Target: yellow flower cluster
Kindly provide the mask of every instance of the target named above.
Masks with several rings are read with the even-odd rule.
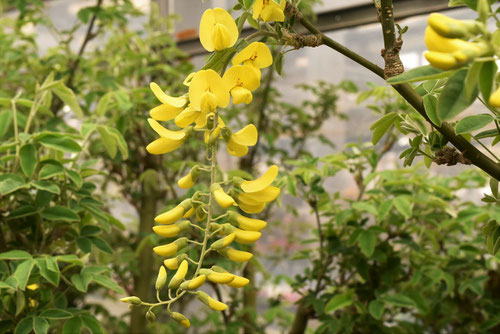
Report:
[[[252,257],[252,253],[238,249],[255,242],[261,237],[261,230],[267,225],[265,221],[244,216],[237,212],[238,208],[248,214],[259,213],[280,194],[280,189],[271,185],[278,175],[278,166],[272,165],[261,177],[254,180],[247,180],[237,177],[227,180],[218,180],[216,172],[216,157],[218,141],[224,141],[229,155],[241,157],[248,153],[249,147],[256,145],[258,137],[257,127],[250,124],[234,132],[222,119],[219,109],[227,107],[232,100],[232,104],[251,103],[253,98],[252,92],[260,86],[261,70],[272,65],[273,59],[269,49],[263,42],[238,42],[238,29],[231,15],[222,8],[207,9],[201,19],[199,36],[201,43],[206,50],[220,52],[230,48],[232,59],[228,59],[220,72],[207,67],[189,75],[183,82],[187,89],[185,94],[177,97],[169,96],[155,83],[151,83],[150,88],[161,104],[150,110],[149,126],[160,136],[146,147],[150,154],[164,154],[175,150],[199,132],[203,132],[207,153],[211,153],[210,165],[196,165],[185,175],[178,180],[178,186],[184,190],[193,187],[203,173],[210,173],[209,192],[196,191],[192,197],[184,200],[173,208],[155,217],[156,225],[152,230],[160,237],[177,239],[153,248],[154,253],[166,258],[159,270],[155,286],[157,291],[158,304],[143,303],[138,297],[129,297],[122,299],[133,307],[141,305],[151,306],[147,314],[148,319],[155,319],[152,308],[167,304],[170,317],[186,328],[190,326],[189,318],[179,313],[170,311],[170,305],[187,293],[193,294],[204,304],[215,310],[223,310],[228,307],[202,291],[195,291],[207,281],[235,288],[241,288],[248,284],[250,280],[229,272],[219,266],[203,267],[203,260],[208,253],[214,252],[236,263],[248,262]],[[278,4],[271,0],[256,0],[253,6],[253,17],[265,21],[283,21],[285,0]],[[198,260],[190,258],[187,252],[190,245],[201,248]],[[201,231],[203,242],[196,241],[189,238],[193,229]],[[172,121],[179,129],[168,129],[158,122]],[[167,286],[169,299],[165,301],[160,299],[160,291]],[[168,281],[167,269],[175,272]],[[225,70],[230,61],[233,66]],[[233,242],[240,245],[232,248]],[[220,212],[216,218],[214,212]]]
[[[428,19],[428,26],[425,32],[425,42],[428,49],[424,54],[426,58],[432,66],[445,70],[455,69],[465,65],[477,58],[490,52],[489,46],[481,40],[470,42],[468,40],[474,37],[482,31],[484,31],[484,25],[477,21],[464,21],[451,18],[439,13],[432,13]]]

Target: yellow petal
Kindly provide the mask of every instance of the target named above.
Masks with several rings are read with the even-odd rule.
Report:
[[[153,228],[154,232],[160,236],[165,237],[174,237],[178,235],[180,233],[181,229],[178,225],[164,225],[162,226],[154,226]]]
[[[284,14],[283,9],[277,4],[272,0],[269,0],[269,4],[263,9],[260,15],[260,16],[264,22],[283,22],[285,17]]]
[[[179,205],[174,208],[170,210],[155,217],[155,222],[162,224],[170,224],[174,223],[183,217],[184,213],[185,210],[183,206]]]
[[[250,244],[255,242],[260,238],[262,234],[260,232],[254,231],[246,231],[238,229],[236,229],[234,233],[235,233],[235,241],[241,244]]]
[[[201,110],[202,100],[202,96],[205,100],[205,106],[209,105],[206,101],[212,102],[212,99],[210,95],[202,95],[208,91],[216,97],[217,106],[222,107],[228,107],[230,97],[229,92],[223,80],[218,73],[210,69],[208,70],[199,70],[194,76],[189,87],[189,98],[191,102],[191,106],[196,110]]]
[[[230,140],[228,141],[226,146],[227,152],[231,155],[238,157],[241,157],[248,153],[248,147],[244,145],[241,145],[235,142],[231,136]]]
[[[179,140],[183,139],[186,135],[187,134],[183,131],[174,131],[166,129],[155,120],[149,117],[148,122],[154,131],[163,138],[165,138],[171,140]]]
[[[168,287],[169,289],[173,289],[177,288],[185,277],[187,273],[188,269],[188,261],[184,259],[177,270],[177,271],[170,281]]]
[[[258,88],[260,84],[259,77],[256,71],[249,66],[235,65],[227,70],[224,74],[223,79],[226,85],[229,89],[233,89],[234,87],[239,86],[247,89],[252,91]]]
[[[245,262],[249,260],[253,257],[253,254],[248,252],[238,250],[231,248],[227,248],[217,251],[224,256],[235,262]]]
[[[490,95],[489,101],[490,105],[496,108],[500,108],[500,86],[495,92]]]
[[[214,272],[212,271],[207,277],[208,280],[214,283],[221,284],[226,284],[231,282],[235,277],[235,275],[230,273],[224,273]]]
[[[237,143],[241,145],[252,146],[254,146],[257,142],[258,136],[258,132],[256,128],[253,124],[249,124],[242,129],[232,135],[232,139]]]
[[[193,290],[198,288],[203,285],[203,284],[206,280],[206,275],[201,275],[189,281],[186,281],[180,285],[180,288],[184,290]]]
[[[183,140],[172,140],[165,138],[160,138],[150,143],[146,148],[147,151],[151,154],[163,154],[168,153],[175,150],[181,146],[183,142]]]
[[[227,309],[227,305],[210,297],[209,296],[208,302],[208,306],[213,309],[217,311],[222,311],[226,309]]]
[[[252,7],[253,16],[251,16],[255,19],[258,19],[262,11],[264,5],[263,4],[265,0],[255,0],[255,1]]]
[[[200,111],[204,113],[210,113],[215,111],[218,105],[218,100],[217,96],[209,91],[205,91],[201,96],[200,105]]]
[[[234,203],[234,199],[230,196],[225,193],[221,188],[213,190],[213,193],[216,200],[219,205],[224,208],[227,208],[233,205]]]
[[[179,263],[176,256],[175,258],[171,258],[164,260],[164,266],[171,270],[176,270],[178,268],[179,264]]]
[[[475,54],[480,55],[481,53],[481,48],[476,44],[469,42],[467,42],[457,38],[447,38],[440,35],[429,26],[425,29],[425,43],[429,51],[433,51],[447,53],[452,53],[456,51],[462,50],[462,51],[466,50]]]
[[[235,276],[235,278],[229,283],[226,284],[229,286],[235,288],[240,288],[245,286],[250,282],[247,278],[239,276]]]
[[[212,9],[207,9],[202,16],[199,28],[199,36],[201,44],[207,51],[211,52],[215,50],[221,50],[233,46],[238,38],[238,29],[234,20],[228,12],[221,8],[216,8]]]
[[[264,175],[257,179],[252,181],[245,181],[241,184],[241,188],[244,192],[253,193],[264,189],[271,185],[278,173],[279,168],[275,164],[266,171]]]
[[[254,214],[262,212],[265,207],[266,203],[264,203],[264,202],[258,205],[251,205],[247,204],[244,202],[240,202],[239,205],[240,209],[247,213],[252,214]]]
[[[259,69],[265,68],[271,65],[273,61],[272,55],[267,45],[261,42],[254,42],[250,44],[236,55],[235,56],[232,61],[233,65],[242,64],[248,61],[248,64],[253,66]],[[260,72],[259,70],[258,78],[260,79]]]
[[[453,55],[449,53],[438,52],[432,51],[427,51],[423,53],[425,54],[424,55],[427,60],[433,66],[437,68],[445,70],[449,70],[455,68],[459,65],[457,61]]]
[[[174,121],[176,125],[182,128],[184,128],[192,124],[198,115],[199,111],[197,111],[190,106],[186,108],[180,113],[176,116]]]
[[[236,214],[236,221],[239,227],[244,230],[249,231],[259,231],[266,227],[267,223],[266,222],[262,220],[249,218],[242,215]]]
[[[183,82],[184,85],[189,87],[192,79],[193,77],[196,73],[197,72],[193,72],[191,73],[187,76]]]
[[[187,189],[193,186],[194,184],[193,180],[191,176],[191,172],[186,175],[178,180],[178,186],[183,189]]]
[[[274,200],[280,193],[280,189],[276,187],[272,186],[269,186],[264,189],[263,190],[252,193],[247,193],[248,196],[253,199],[260,202],[270,202]]]
[[[195,208],[193,207],[191,208],[184,214],[183,218],[188,218],[192,216],[195,212]]]
[[[150,82],[150,87],[154,94],[157,98],[160,101],[164,104],[168,104],[172,107],[181,108],[186,104],[187,100],[185,97],[172,97],[166,94],[165,93],[156,83],[152,82],[151,84]]]
[[[243,193],[238,196],[238,201],[239,203],[243,202],[245,204],[252,206],[257,206],[261,205],[262,201],[258,201],[251,198],[245,193]]]
[[[178,246],[176,242],[173,242],[165,245],[154,247],[153,250],[157,255],[168,257],[174,255],[178,250]]]
[[[150,117],[158,121],[168,121],[174,119],[182,110],[182,108],[173,107],[169,105],[165,104],[162,104],[150,110]]]
[[[197,117],[195,120],[196,124],[195,128],[198,129],[200,129],[206,126],[207,122],[207,114],[201,112],[199,113],[198,113]]]
[[[236,104],[243,103],[248,104],[252,102],[253,96],[251,92],[247,89],[243,87],[237,86],[230,91],[233,98],[233,103]]]
[[[231,40],[230,38],[228,29],[223,25],[219,23],[216,23],[213,30],[212,35],[212,39],[215,51],[220,51],[226,49],[229,45]]]

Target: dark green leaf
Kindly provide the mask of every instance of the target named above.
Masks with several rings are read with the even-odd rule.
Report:
[[[480,114],[478,115],[474,115],[465,117],[458,122],[456,126],[456,133],[458,134],[469,133],[481,129],[493,121],[495,119],[491,115],[487,114]]]
[[[384,310],[384,303],[378,300],[372,300],[369,304],[369,311],[370,313],[375,319],[380,320],[382,317]]]
[[[20,156],[20,161],[22,170],[27,177],[31,177],[35,169],[37,163],[36,152],[35,146],[32,144],[26,144],[21,147],[21,148],[19,152]]]
[[[475,62],[473,63],[472,63],[468,70],[465,80],[465,96],[468,101],[472,96],[472,94],[476,91],[478,86],[479,74],[484,63],[480,62]]]
[[[9,129],[12,121],[12,115],[13,113],[9,110],[5,110],[0,112],[0,139],[3,138]]]
[[[53,182],[44,180],[40,181],[34,181],[33,180],[32,185],[38,189],[39,189],[55,194],[60,194],[60,190],[57,184]]]
[[[273,61],[276,72],[280,75],[282,74],[283,64],[283,60],[284,56],[283,53],[277,53]]]
[[[123,289],[115,282],[111,279],[105,276],[101,275],[94,275],[93,278],[94,281],[99,284],[118,293],[122,294],[125,293]]]
[[[404,307],[412,307],[416,306],[415,302],[409,297],[401,293],[396,293],[394,294],[383,297],[383,301],[387,303],[395,306]]]
[[[85,327],[86,327],[90,330],[92,334],[104,334],[104,330],[102,328],[100,324],[94,316],[90,314],[87,313],[82,315],[81,314],[81,318]]]
[[[78,317],[74,317],[69,319],[65,322],[63,329],[63,334],[80,334],[81,332],[82,322],[80,318]]]
[[[18,250],[11,250],[11,251],[0,253],[0,260],[23,260],[32,259],[32,258],[31,254],[27,253],[26,251]]]
[[[77,240],[77,245],[80,250],[85,254],[90,252],[92,243],[90,239],[85,237],[79,237]]]
[[[66,170],[66,172],[68,176],[75,185],[77,189],[80,189],[82,185],[82,179],[78,172],[70,170]]]
[[[438,106],[437,110],[439,119],[443,121],[452,119],[458,115],[470,106],[477,96],[478,92],[477,87],[469,99],[466,98],[465,93],[465,86],[464,82],[467,74],[467,70],[460,70],[450,77],[442,91],[438,101]]]
[[[81,151],[80,145],[75,141],[69,137],[64,135],[49,134],[45,134],[38,137],[37,140],[39,142],[45,147],[65,152],[72,153],[77,153]]]
[[[49,328],[49,324],[47,320],[43,318],[39,317],[34,317],[33,322],[34,326],[34,330],[36,334],[45,334],[47,333]]]
[[[86,274],[75,274],[71,276],[71,281],[75,286],[76,289],[82,292],[86,292],[89,284],[91,282],[92,278],[90,275]]]
[[[30,316],[23,319],[17,324],[14,334],[27,334],[31,332],[33,328],[33,317]]]
[[[95,246],[102,251],[109,254],[113,254],[113,250],[109,244],[104,240],[100,238],[95,237],[91,237],[90,239]]]
[[[52,160],[48,161],[42,162],[42,168],[40,169],[39,176],[40,179],[45,179],[64,174],[64,167],[58,162],[54,160]]]
[[[28,185],[24,180],[23,178],[18,175],[14,174],[6,173],[2,175],[0,175],[0,195],[6,195],[17,190],[22,188],[26,188]]]
[[[485,101],[489,100],[494,82],[494,78],[497,71],[497,66],[495,61],[484,62],[479,75],[479,88],[483,97]]]
[[[61,206],[52,206],[54,207],[49,207],[44,209],[41,214],[44,219],[58,221],[56,220],[61,220],[70,222],[75,221],[79,221],[80,217],[72,210],[68,208]]]
[[[69,312],[62,309],[52,308],[51,309],[47,309],[43,311],[40,315],[40,317],[57,320],[58,319],[67,319],[73,317],[72,313]]]
[[[60,274],[61,273],[50,270],[49,271],[47,260],[44,258],[37,258],[36,261],[37,266],[39,269],[41,275],[49,282],[55,286],[59,286]]]

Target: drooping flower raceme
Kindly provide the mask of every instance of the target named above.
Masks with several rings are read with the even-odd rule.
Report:
[[[154,320],[153,308],[164,305],[171,318],[187,329],[191,323],[185,315],[171,311],[170,305],[187,293],[195,295],[199,301],[214,310],[222,311],[228,306],[199,289],[206,281],[234,288],[244,287],[250,282],[247,278],[231,273],[219,266],[206,267],[204,260],[207,254],[213,252],[236,263],[242,263],[250,260],[254,254],[240,249],[259,240],[266,225],[265,221],[245,216],[245,214],[261,212],[265,206],[279,195],[280,189],[271,185],[277,176],[279,167],[272,165],[262,177],[250,181],[237,177],[227,180],[220,179],[216,158],[219,142],[226,143],[227,153],[240,158],[249,152],[249,147],[256,145],[258,138],[257,128],[251,123],[234,132],[221,118],[221,109],[228,106],[232,97],[233,104],[252,103],[252,92],[260,86],[261,69],[272,65],[272,56],[267,46],[259,41],[248,45],[232,59],[233,66],[225,70],[231,59],[227,59],[220,72],[207,68],[189,74],[183,82],[188,88],[186,93],[178,97],[169,96],[155,83],[151,83],[150,88],[161,104],[150,111],[149,125],[159,137],[149,144],[146,149],[150,154],[164,154],[174,151],[191,138],[199,133],[203,135],[209,164],[192,165],[188,173],[179,178],[177,185],[184,190],[194,187],[203,173],[209,173],[210,184],[204,188],[198,184],[193,195],[155,217],[156,226],[152,229],[160,238],[160,244],[153,248],[154,253],[164,258],[163,264],[159,269],[155,287],[157,291],[157,303],[147,303],[134,296],[121,299],[133,306],[148,306],[147,319]],[[224,9],[216,8],[204,12],[200,25],[200,42],[209,51],[221,51],[230,47],[242,48],[244,43],[235,44],[238,38],[238,30],[232,17]],[[261,7],[254,7],[254,13],[264,20],[283,20],[282,8],[277,3],[263,1]],[[190,239],[194,228],[201,234],[202,242]],[[193,259],[192,247],[201,249],[197,259]],[[168,288],[167,300],[162,299],[162,292]],[[159,123],[174,120],[167,125]],[[236,52],[231,50],[230,56]]]

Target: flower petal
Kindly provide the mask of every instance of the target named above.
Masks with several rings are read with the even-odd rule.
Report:
[[[232,139],[238,144],[248,146],[254,146],[257,142],[258,136],[258,132],[256,128],[253,124],[249,124],[242,129],[232,135]]]
[[[280,193],[280,189],[276,187],[272,186],[268,186],[268,187],[262,190],[255,192],[251,193],[247,193],[248,197],[261,202],[270,202],[274,200]]]
[[[210,52],[214,51],[214,46],[212,38],[213,27],[214,27],[216,22],[215,19],[214,14],[212,9],[207,9],[203,14],[200,21],[199,30],[199,38],[202,45],[206,50]]]
[[[151,81],[150,86],[150,87],[154,94],[157,98],[160,101],[164,104],[167,104],[173,107],[180,108],[181,108],[187,103],[187,99],[184,97],[172,97],[166,94],[156,83],[152,82]]]
[[[176,125],[182,128],[184,128],[193,123],[196,118],[197,117],[199,112],[194,109],[190,106],[189,106],[183,110],[180,114],[176,116],[174,121]]]
[[[165,128],[161,125],[155,120],[149,117],[148,122],[154,131],[159,135],[164,138],[166,138],[172,140],[179,140],[183,139],[186,135],[183,131],[173,131]]]
[[[264,203],[264,202],[259,205],[249,205],[243,202],[241,202],[237,205],[239,205],[240,209],[249,214],[254,214],[262,212],[265,207],[266,203]]]
[[[248,153],[248,147],[244,145],[241,145],[234,141],[231,137],[226,146],[227,152],[231,155],[238,157],[241,157]]]
[[[147,151],[151,154],[163,154],[168,153],[175,150],[181,146],[184,141],[182,140],[173,140],[165,138],[162,137],[150,143],[146,148]]]
[[[183,108],[181,107],[182,108],[173,107],[167,104],[162,104],[150,110],[150,117],[158,121],[168,121],[173,119],[181,112]]]
[[[251,193],[263,190],[272,184],[278,173],[279,167],[273,164],[261,177],[255,180],[251,181],[245,181],[241,184],[241,188],[244,192]]]

